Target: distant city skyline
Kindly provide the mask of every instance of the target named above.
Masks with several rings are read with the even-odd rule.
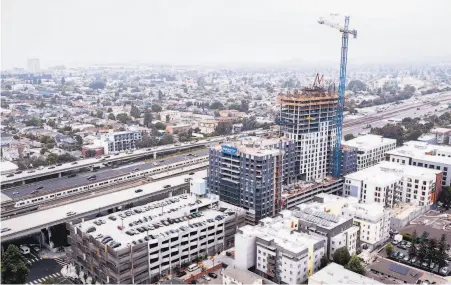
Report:
[[[330,13],[338,13],[351,15],[350,28],[358,30],[358,39],[350,39],[349,64],[373,64],[442,62],[451,60],[451,41],[447,36],[451,22],[447,14],[451,9],[451,2],[445,0],[429,2],[425,1],[323,1],[210,1],[203,0],[135,1],[99,0],[94,1],[18,0],[2,0],[2,42],[1,46],[2,70],[15,67],[26,68],[28,59],[38,58],[42,68],[58,65],[78,66],[82,65],[126,63],[132,64],[229,65],[252,65],[303,64],[307,66],[322,65],[332,66],[338,65],[340,53],[340,33],[332,28],[318,24],[317,19]],[[343,15],[336,20],[342,26]]]

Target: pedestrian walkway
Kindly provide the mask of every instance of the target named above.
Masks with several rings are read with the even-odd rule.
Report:
[[[30,282],[26,283],[26,285],[35,284],[40,284],[46,280],[51,278],[55,278],[62,277],[62,274],[60,273],[53,273],[55,274],[51,274],[47,276],[40,278]]]
[[[69,264],[71,262],[68,262],[60,258],[53,258],[55,261],[63,267]]]
[[[30,265],[35,262],[36,262],[43,259],[40,256],[33,252],[28,253],[30,254],[22,255],[22,257],[26,263],[28,263]]]

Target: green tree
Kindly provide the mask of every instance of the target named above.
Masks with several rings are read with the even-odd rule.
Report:
[[[116,118],[114,114],[113,113],[109,113],[108,118],[110,120],[115,120]]]
[[[349,262],[345,267],[345,268],[361,275],[363,275],[365,274],[365,270],[362,264],[362,262],[361,258],[356,255],[353,255]]]
[[[158,92],[158,101],[160,101],[161,103],[164,94],[163,93],[160,89]],[[159,111],[155,111],[153,112],[157,112]]]
[[[224,107],[222,103],[218,101],[213,102],[210,106],[210,109],[217,109],[221,110],[225,108]]]
[[[151,112],[147,107],[144,113],[144,121],[143,119],[144,126],[148,127],[148,129],[151,125],[153,120],[153,117]]]
[[[215,135],[230,135],[232,132],[232,123],[226,122],[219,122],[215,129]]]
[[[110,106],[107,110],[108,113],[112,113],[113,111],[111,107]]]
[[[160,112],[162,111],[162,107],[156,104],[153,104],[151,108],[152,112]]]
[[[438,197],[438,201],[443,204],[442,206],[447,210],[449,210],[451,206],[451,186],[445,186],[447,187],[443,187],[442,191],[440,192]]]
[[[366,90],[366,86],[365,85],[362,81],[358,80],[353,80],[348,83],[347,88],[348,90],[352,90],[354,92],[358,91],[362,91]]]
[[[351,258],[351,257],[348,250],[346,246],[339,248],[334,252],[333,256],[333,260],[334,262],[344,266],[347,265]]]
[[[354,139],[356,137],[352,134],[347,134],[344,136],[344,140],[346,141]]]
[[[427,250],[426,257],[429,261],[429,265],[432,263],[437,263],[437,250],[436,252],[437,243],[436,239],[432,238],[433,239],[429,239],[427,245]]]
[[[391,243],[388,243],[385,248],[387,256],[390,257],[393,253],[394,249]]]
[[[119,114],[116,117],[116,119],[120,122],[124,124],[128,122],[126,121],[130,121],[131,119],[127,114],[123,113]]]
[[[411,238],[412,245],[408,250],[409,257],[411,258],[415,256],[417,256],[418,252],[417,251],[416,244],[417,246],[418,239],[416,230],[415,229],[412,235],[412,240]]]
[[[174,143],[174,139],[172,135],[170,134],[166,134],[162,136],[159,142],[159,145],[163,145],[172,144]]]
[[[21,258],[19,250],[15,245],[10,244],[7,249],[2,255],[1,262],[1,278],[3,284],[25,284],[28,276],[29,270]]]
[[[252,118],[247,118],[243,119],[242,124],[243,124],[242,131],[245,131],[257,129],[259,126],[258,122],[257,122],[255,117],[250,117]]]
[[[41,147],[40,154],[43,155],[49,150],[47,148],[43,147],[42,149]]]
[[[97,81],[93,82],[88,86],[92,89],[104,89],[106,85],[104,82],[100,81]]]
[[[141,112],[139,108],[133,105],[131,108],[130,115],[131,116],[135,118],[135,119],[140,117],[141,116]]]
[[[46,163],[50,165],[51,164],[55,164],[57,162],[58,156],[57,154],[51,153],[47,156]]]
[[[437,261],[439,265],[440,268],[445,266],[446,264],[445,260],[449,259],[448,258],[447,249],[447,238],[445,234],[442,234],[441,238],[438,244],[437,255]]]
[[[99,118],[103,118],[103,111],[101,110],[97,110],[96,116]]]
[[[327,266],[330,262],[330,261],[327,256],[327,254],[324,254],[321,259],[320,262],[320,269],[321,269]]]
[[[170,118],[169,114],[167,114],[165,119],[166,123],[169,123],[170,122]]]
[[[155,124],[155,128],[158,130],[164,130],[166,129],[166,125],[160,122],[158,122]]]
[[[419,248],[417,256],[420,262],[423,262],[427,259],[428,255],[428,247],[426,242],[421,242],[420,244],[420,248]]]

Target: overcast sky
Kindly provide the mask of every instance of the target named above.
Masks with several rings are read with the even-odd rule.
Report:
[[[307,63],[322,62],[339,62],[341,40],[339,31],[317,24],[318,18],[333,13],[351,16],[350,27],[358,30],[358,38],[349,40],[349,63],[386,63],[451,58],[451,0],[418,1],[414,0],[376,0],[370,1],[308,0],[223,0],[70,0],[1,0],[1,51],[2,69],[14,67],[25,67],[28,58],[39,58],[42,67],[64,64],[68,66],[101,63],[157,63],[180,64],[241,63],[274,63],[294,60]],[[336,19],[342,25],[343,17]]]

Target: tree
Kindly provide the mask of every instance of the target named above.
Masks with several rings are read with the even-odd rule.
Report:
[[[10,244],[7,249],[2,255],[1,264],[1,278],[3,284],[25,284],[28,276],[29,270],[21,258],[19,250],[16,245]]]
[[[358,80],[353,80],[351,81],[350,81],[347,87],[348,90],[352,90],[354,92],[358,91],[362,91],[366,89],[366,87],[364,83],[362,81]]]
[[[170,118],[169,114],[167,114],[165,120],[166,118],[166,123],[169,123],[170,122]]]
[[[65,77],[62,77],[61,80],[61,85],[63,85],[64,87],[65,83]]]
[[[111,120],[115,120],[116,118],[114,114],[112,113],[111,112],[108,116],[108,119]]]
[[[99,118],[103,118],[103,111],[101,110],[97,110],[96,116]]]
[[[449,210],[451,206],[451,186],[445,186],[447,187],[443,187],[442,191],[439,193],[438,200],[440,202],[444,205],[441,205],[447,210]]]
[[[45,148],[41,148],[40,153],[42,155],[44,155],[48,150],[48,149],[44,147]]]
[[[111,107],[110,106],[107,110],[108,113],[112,113],[113,111]]]
[[[144,126],[145,126],[149,128],[151,126],[153,118],[151,111],[147,108],[146,109],[144,113],[144,121],[143,119]]]
[[[53,128],[56,128],[56,124],[55,120],[51,119],[47,121],[47,125]]]
[[[88,86],[92,89],[104,89],[106,85],[104,82],[100,81],[97,81],[93,82]]]
[[[412,245],[408,250],[408,254],[410,258],[417,256],[417,250],[416,246],[418,238],[417,235],[416,230],[414,230],[413,234],[411,239]]]
[[[162,136],[159,142],[159,145],[173,144],[174,143],[174,139],[172,135],[170,134],[166,134]]]
[[[162,111],[162,107],[156,104],[153,104],[151,108],[152,112],[160,112]]]
[[[430,238],[427,244],[427,248],[426,257],[429,261],[429,265],[432,263],[437,263],[437,250],[436,252],[437,243],[436,239],[432,238],[431,240]]]
[[[123,113],[119,114],[116,117],[116,119],[120,122],[124,124],[128,122],[126,121],[130,121],[131,119],[127,114]]]
[[[344,136],[344,140],[346,141],[354,139],[356,137],[352,134],[347,134]]]
[[[388,243],[385,248],[387,256],[390,257],[391,257],[391,254],[392,256],[394,250],[392,244],[390,243]]]
[[[255,117],[250,117],[252,118],[245,118],[242,122],[243,125],[242,130],[243,131],[253,130],[258,128],[259,126],[258,122],[256,121]]]
[[[321,259],[320,262],[320,268],[318,269],[321,269],[327,266],[330,262],[330,261],[327,256],[327,254],[324,254]]]
[[[219,122],[215,129],[215,134],[219,136],[220,135],[230,135],[232,132],[232,124],[228,122]]]
[[[160,101],[161,103],[164,94],[163,93],[160,89],[158,92],[158,101]]]
[[[420,242],[420,248],[419,248],[417,256],[420,262],[423,262],[427,259],[428,255],[428,249],[427,244],[426,242],[422,242],[421,244]]]
[[[135,118],[135,119],[140,117],[141,113],[140,109],[137,107],[133,105],[131,108],[130,115],[131,116]]]
[[[361,258],[356,255],[354,255],[349,262],[345,267],[345,268],[361,275],[363,275],[365,274],[365,270],[362,264],[362,262]]]
[[[51,153],[47,156],[46,163],[50,165],[51,164],[55,164],[57,162],[58,156],[57,154]]]
[[[334,252],[333,256],[333,260],[334,262],[344,266],[347,265],[351,258],[351,257],[348,250],[346,246],[339,248]]]
[[[222,103],[218,101],[213,102],[210,106],[210,109],[217,109],[221,110],[225,108],[224,107]]]
[[[164,130],[166,129],[166,125],[160,122],[158,122],[155,124],[155,128],[158,130]]]
[[[446,264],[445,260],[449,259],[448,258],[447,249],[447,238],[445,234],[442,234],[441,238],[438,245],[437,256],[437,261],[439,265],[440,268],[445,266]]]

